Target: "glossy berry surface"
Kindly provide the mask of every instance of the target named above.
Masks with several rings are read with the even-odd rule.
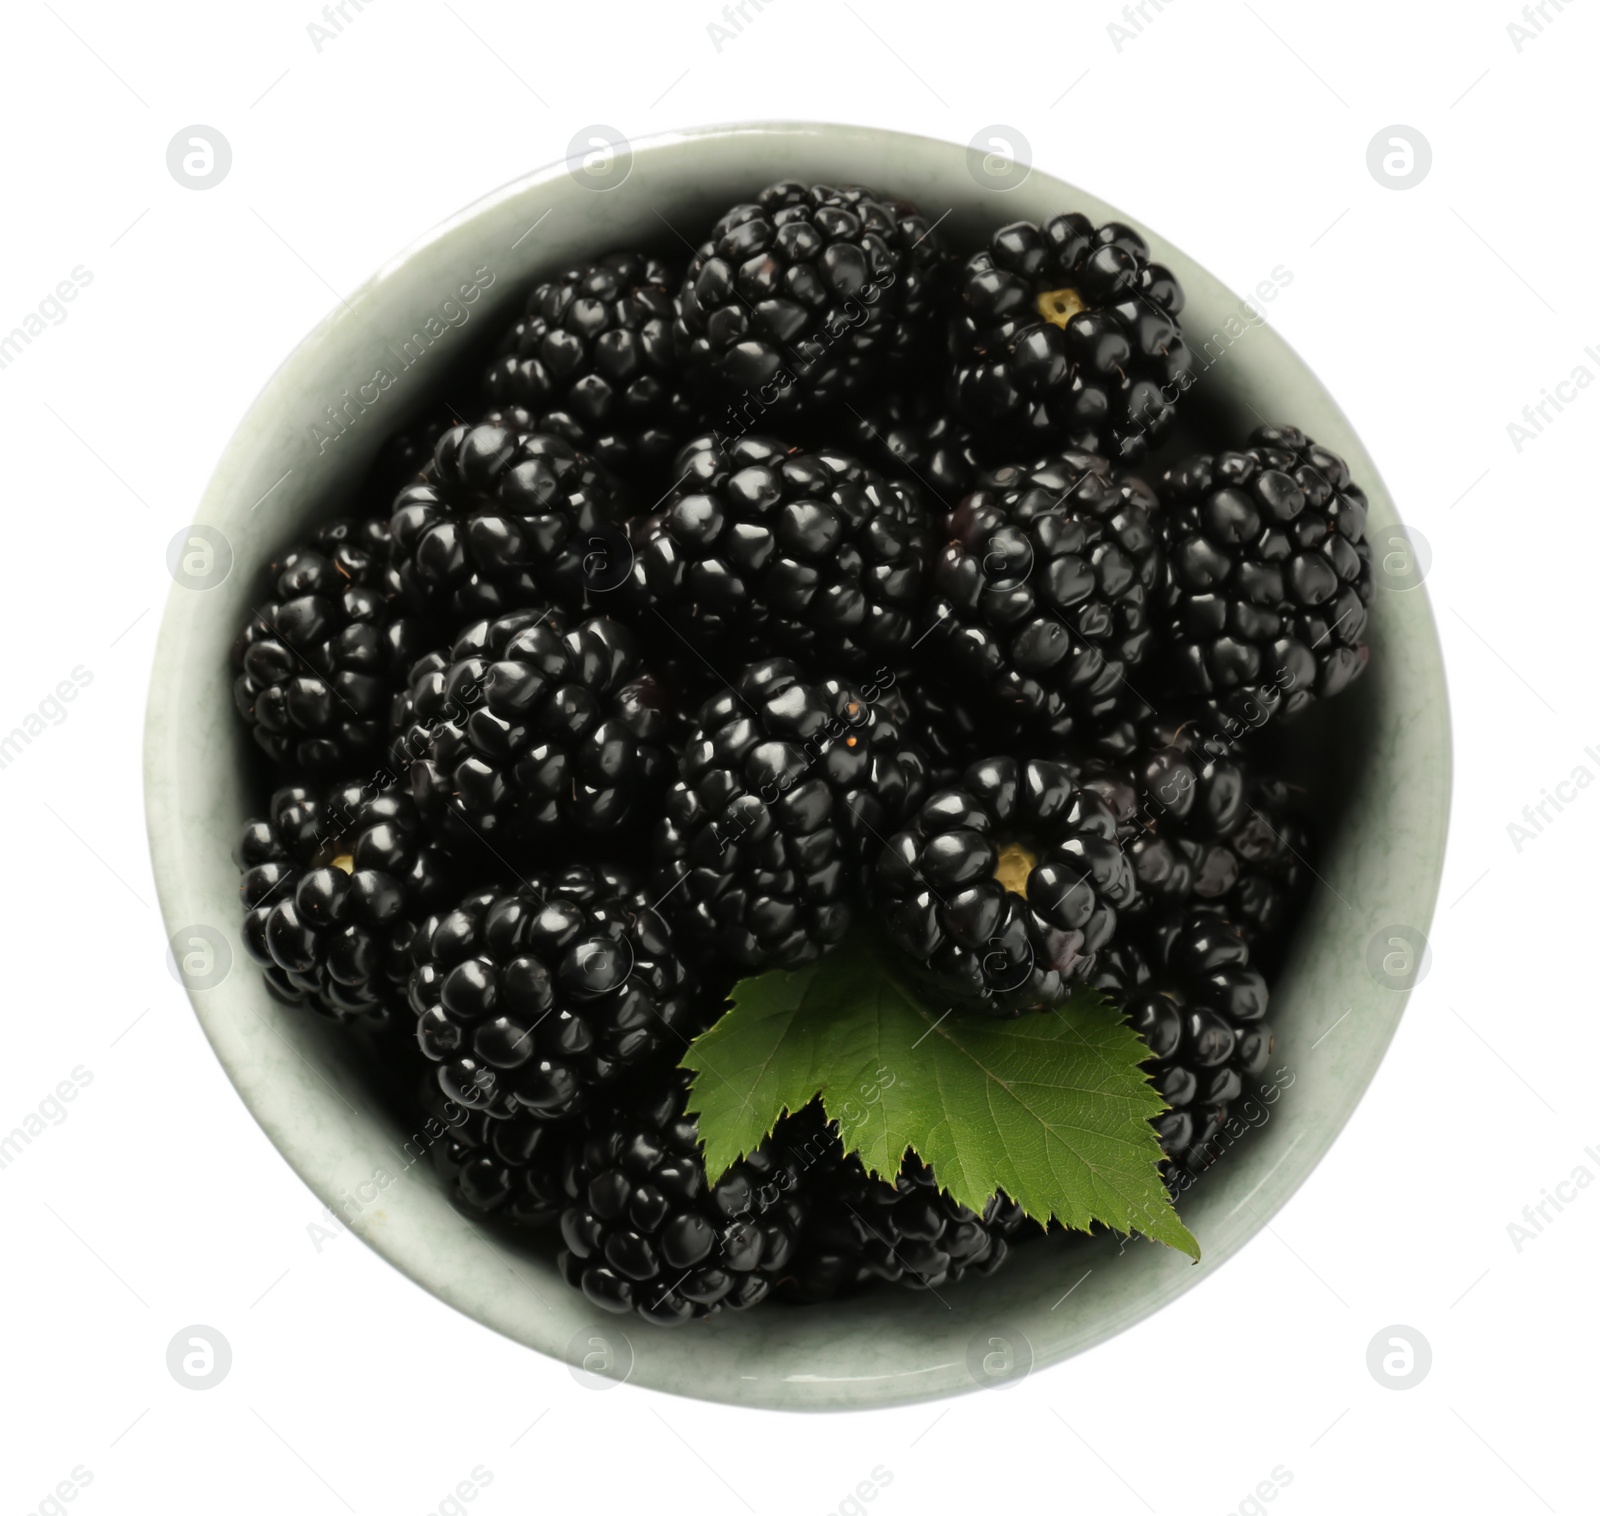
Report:
[[[440,436],[428,469],[394,498],[391,520],[396,575],[406,602],[446,625],[554,603],[573,609],[615,585],[606,544],[620,543],[623,506],[616,481],[591,458],[562,437],[486,422],[452,427]]]
[[[1143,482],[1086,453],[1065,453],[1029,467],[996,469],[945,518],[943,544],[934,560],[931,598],[918,654],[961,686],[970,706],[994,708],[1054,737],[1067,737],[1083,725],[1104,725],[1130,697],[1129,675],[1140,667],[1154,641],[1150,612],[1162,572],[1155,495]]]
[[[427,1140],[433,1164],[456,1205],[472,1217],[494,1216],[525,1226],[551,1222],[559,1216],[566,1203],[564,1181],[576,1124],[542,1119],[530,1112],[517,1112],[508,1117],[473,1110],[444,1096],[432,1079],[428,1079],[421,1103],[431,1122],[413,1141]]]
[[[664,261],[636,253],[620,253],[566,270],[534,287],[522,318],[504,335],[486,376],[485,393],[493,406],[518,407],[530,417],[530,430],[560,435],[620,475],[647,475],[652,468],[666,466],[687,435],[693,411],[673,349],[675,274]]]
[[[785,412],[833,403],[861,393],[898,360],[910,360],[926,348],[947,264],[936,231],[910,203],[877,198],[870,191],[784,181],[764,188],[753,201],[730,208],[691,260],[679,296],[675,336],[688,371],[717,392],[729,412],[716,420],[720,430],[747,430],[749,409]]]
[[[1229,732],[1247,731],[1273,716],[1294,716],[1315,700],[1339,694],[1361,674],[1369,657],[1364,637],[1373,585],[1365,496],[1352,482],[1344,462],[1294,428],[1264,427],[1252,434],[1247,450],[1193,458],[1166,473],[1162,483],[1162,524],[1169,580],[1161,621],[1176,683],[1215,705]]]
[[[865,852],[885,836],[920,796],[925,764],[920,754],[904,741],[887,708],[873,705],[855,688],[834,680],[809,683],[789,660],[772,659],[751,666],[733,688],[707,701],[681,756],[679,781],[670,790],[654,842],[661,899],[685,939],[747,970],[805,964],[841,941],[851,918],[849,902]]]
[[[674,462],[675,488],[658,511],[633,523],[633,597],[692,637],[759,633],[774,647],[828,669],[900,666],[909,660],[916,637],[931,546],[930,519],[914,487],[878,476],[848,454],[829,449],[808,452],[770,437],[750,435],[725,444],[707,434],[690,442]]]
[[[373,794],[357,783],[321,789],[290,785],[274,793],[266,816],[246,823],[235,850],[245,915],[243,945],[281,998],[308,1002],[333,1018],[381,1026],[400,1021],[414,925],[443,899],[453,882],[451,861],[430,838],[410,797],[392,790]]]
[[[383,522],[341,520],[321,528],[306,546],[293,550],[272,566],[270,598],[252,615],[232,648],[235,705],[259,747],[279,765],[323,774],[375,764],[382,755],[391,702],[410,665],[424,648],[424,628],[400,603],[389,565],[390,536]]]
[[[1257,1097],[1256,1080],[1267,1071],[1274,1049],[1273,1031],[1265,1021],[1269,998],[1266,980],[1254,966],[1243,931],[1221,912],[1202,908],[1179,913],[1158,924],[1149,934],[1151,977],[1126,1004],[1127,1019],[1152,1050],[1151,1081],[1170,1108],[1153,1122],[1168,1158],[1196,1169],[1210,1161],[1209,1148],[1237,1105]]]
[[[876,911],[886,933],[937,996],[955,1005],[1002,1017],[1052,1008],[1093,970],[1095,953],[1113,940],[1119,913],[1137,899],[1133,873],[1117,842],[1115,816],[1099,795],[1077,786],[1070,771],[1060,764],[1000,758],[981,760],[967,768],[960,785],[931,794],[905,829],[891,837],[878,860],[874,883]]]
[[[1174,275],[1151,259],[1147,244],[1134,229],[1113,221],[1097,228],[1083,215],[1069,212],[1039,226],[1022,220],[997,229],[986,248],[969,258],[958,281],[959,313],[951,326],[952,394],[959,411],[975,424],[1022,446],[1078,448],[1112,458],[1136,461],[1169,429],[1178,398],[1193,380],[1193,360],[1177,323],[1184,299]]]
[[[633,1313],[655,1324],[673,1326],[725,1310],[744,1310],[762,1301],[790,1265],[805,1217],[798,1175],[780,1159],[781,1135],[762,1145],[713,1183],[705,1172],[695,1120],[685,1113],[686,1076],[674,1069],[629,1092],[627,1103],[601,1109],[587,1119],[568,1171],[569,1205],[561,1218],[563,1275],[595,1305],[613,1313]]]
[[[701,1028],[698,1020],[705,1012],[697,982],[680,957],[667,924],[636,891],[613,892],[626,881],[600,878],[592,889],[552,888],[538,879],[511,891],[475,890],[447,912],[427,917],[416,934],[409,994],[420,1048],[435,1063],[443,1093],[470,1108],[505,1117],[524,1111],[548,1120],[577,1113],[607,1084],[664,1049],[678,1048]]]
[[[443,837],[467,845],[546,837],[562,826],[588,833],[614,832],[657,799],[670,765],[665,692],[643,663],[634,631],[604,616],[574,623],[555,610],[520,611],[466,627],[445,655],[424,660],[414,669],[409,692],[407,750],[415,757],[409,775],[419,806]]]

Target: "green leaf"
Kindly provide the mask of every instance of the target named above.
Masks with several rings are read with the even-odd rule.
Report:
[[[1002,1189],[1036,1219],[1084,1230],[1097,1221],[1121,1232],[1138,1232],[1199,1259],[1199,1246],[1178,1218],[1157,1171],[1162,1154],[1150,1120],[1166,1107],[1141,1068],[1149,1049],[1101,995],[1081,991],[1056,1011],[1007,1021],[940,1013],[926,1005],[871,943],[857,936],[814,966],[745,979],[734,990],[731,1009],[687,1050],[682,1065],[693,1073],[689,1110],[697,1115],[708,1174],[719,1175],[760,1143],[784,1114],[799,1111],[819,1095],[847,1150],[857,1151],[869,1171],[892,1181],[908,1148],[926,1161],[955,1200],[979,1212],[993,1193]]]

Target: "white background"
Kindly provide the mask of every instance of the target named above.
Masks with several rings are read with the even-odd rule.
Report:
[[[718,50],[711,1],[552,7],[469,0],[374,0],[317,51],[311,0],[218,4],[18,0],[7,12],[0,332],[82,265],[93,282],[1,375],[0,731],[18,723],[79,665],[93,682],[0,777],[0,823],[8,847],[0,1130],[10,1129],[80,1064],[93,1081],[0,1178],[4,1331],[0,1474],[5,1513],[34,1511],[76,1465],[92,1475],[72,1511],[429,1513],[476,1467],[493,1474],[472,1512],[561,1507],[824,1516],[878,1465],[893,1473],[873,1512],[1023,1508],[1223,1516],[1280,1469],[1279,1513],[1593,1511],[1594,1278],[1600,1187],[1583,1191],[1518,1253],[1507,1227],[1600,1145],[1592,956],[1600,793],[1588,789],[1518,852],[1506,827],[1600,747],[1592,652],[1598,538],[1592,388],[1518,451],[1506,428],[1600,344],[1594,272],[1594,9],[1568,4],[1517,50],[1510,0],[1418,5],[1171,0],[1116,45],[1112,3],[942,7],[896,0],[773,0]],[[233,1095],[165,965],[140,812],[139,728],[171,537],[189,516],[223,442],[270,370],[338,297],[428,226],[506,180],[561,156],[578,127],[603,121],[634,137],[681,125],[776,115],[867,122],[963,141],[992,121],[1020,128],[1040,165],[1128,209],[1244,292],[1282,264],[1294,278],[1267,312],[1344,405],[1433,554],[1429,583],[1452,681],[1457,763],[1452,844],[1425,978],[1369,1096],[1332,1154],[1272,1226],[1208,1282],[1139,1328],[1009,1391],[883,1413],[805,1419],[714,1407],[633,1389],[586,1394],[565,1370],[453,1314],[347,1236],[315,1252],[305,1230],[320,1211]],[[164,1366],[168,1339],[190,1322],[212,1325],[232,1342],[232,1373],[205,1394],[179,1387]],[[191,122],[217,127],[233,145],[227,180],[198,194],[168,175],[167,142]],[[1398,193],[1368,173],[1368,141],[1395,122],[1426,135],[1434,165],[1420,186]],[[1378,1385],[1365,1365],[1373,1334],[1398,1322],[1429,1340],[1432,1372],[1404,1393]]]

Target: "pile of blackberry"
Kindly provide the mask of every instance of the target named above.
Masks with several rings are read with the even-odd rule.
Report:
[[[952,246],[939,208],[862,188],[782,181],[727,209],[695,250],[609,249],[544,277],[508,312],[473,384],[390,438],[339,517],[281,548],[232,647],[237,711],[253,741],[263,803],[237,844],[245,948],[275,994],[324,1016],[406,1095],[420,1144],[465,1212],[558,1237],[562,1275],[597,1307],[670,1325],[775,1299],[814,1303],[887,1283],[942,1292],[1044,1234],[1003,1192],[978,1212],[956,1203],[913,1150],[893,1179],[867,1172],[816,1105],[792,1114],[727,1174],[707,1174],[681,1057],[745,976],[817,962],[854,931],[871,933],[951,1016],[1012,1018],[1047,1011],[1083,985],[1110,996],[1148,1046],[1150,1079],[1169,1107],[1154,1123],[1175,1192],[1220,1156],[1277,1061],[1268,994],[1312,872],[1313,825],[1283,731],[1362,675],[1373,580],[1364,498],[1341,459],[1288,424],[1217,438],[1184,396],[1194,381],[1179,284],[1134,229],[1073,213],[995,228],[981,248]]]

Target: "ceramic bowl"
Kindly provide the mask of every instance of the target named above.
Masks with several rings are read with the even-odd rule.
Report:
[[[255,798],[247,742],[233,713],[227,652],[267,563],[357,481],[385,435],[417,408],[448,367],[512,312],[534,278],[611,247],[696,239],[719,210],[778,178],[870,184],[920,201],[957,245],[976,243],[995,223],[1077,208],[1098,222],[1132,218],[1041,169],[1000,175],[972,148],[889,131],[814,124],[751,124],[664,135],[580,164],[557,164],[490,194],[393,259],[305,338],[270,379],[230,440],[188,531],[173,549],[174,579],[155,657],[145,741],[147,823],[163,913],[198,1017],[227,1075],[283,1157],[365,1242],[438,1299],[518,1341],[588,1371],[702,1399],[790,1409],[853,1409],[925,1400],[1003,1382],[1097,1345],[1196,1287],[1269,1222],[1336,1139],[1371,1080],[1401,1016],[1441,874],[1449,799],[1449,721],[1439,646],[1425,591],[1387,573],[1372,609],[1372,667],[1313,744],[1331,771],[1341,810],[1286,966],[1274,986],[1275,1070],[1245,1138],[1183,1197],[1183,1216],[1205,1250],[1198,1266],[1161,1246],[1062,1236],[1016,1250],[1005,1270],[935,1295],[888,1290],[823,1309],[764,1308],[669,1332],[599,1312],[557,1278],[553,1242],[517,1241],[470,1223],[452,1208],[410,1134],[374,1096],[351,1049],[314,1018],[278,1004],[237,947],[240,909],[230,847]],[[1140,228],[1188,293],[1183,324],[1206,369],[1194,392],[1214,423],[1241,440],[1262,419],[1292,421],[1344,456],[1368,493],[1378,555],[1403,547],[1395,508],[1370,458],[1329,394],[1258,312],[1156,233]]]

